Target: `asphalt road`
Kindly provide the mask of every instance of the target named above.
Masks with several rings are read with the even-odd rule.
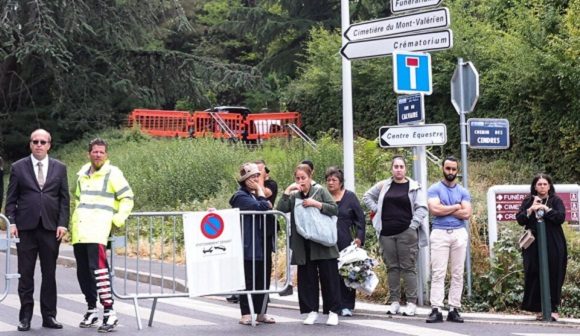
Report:
[[[202,335],[206,336],[219,335],[307,335],[330,336],[343,335],[374,336],[378,334],[391,335],[451,336],[470,335],[484,336],[511,335],[528,335],[532,336],[549,335],[580,336],[580,329],[579,325],[524,321],[480,320],[468,320],[465,324],[445,323],[430,325],[424,322],[425,316],[407,317],[389,317],[382,313],[360,312],[349,318],[341,318],[339,326],[333,327],[324,325],[325,317],[321,316],[317,324],[310,326],[303,325],[295,302],[280,299],[273,294],[269,312],[278,322],[273,325],[244,326],[237,323],[240,315],[238,305],[229,303],[222,297],[196,298],[176,298],[160,300],[155,311],[153,326],[148,327],[148,321],[152,300],[139,300],[140,311],[143,329],[138,331],[135,313],[135,308],[131,300],[116,300],[115,306],[121,321],[116,331],[116,335]],[[76,279],[76,272],[74,268],[59,266],[57,271],[59,295],[57,319],[65,325],[63,330],[51,330],[42,328],[38,300],[35,309],[35,315],[32,322],[32,329],[26,333],[16,331],[19,305],[15,281],[11,286],[9,295],[0,305],[0,335],[83,335],[96,334],[96,329],[81,329],[77,327],[86,308],[85,304]],[[4,269],[4,255],[0,253],[0,269]],[[37,283],[40,278],[40,269],[37,270]],[[144,291],[148,285],[138,285]],[[38,299],[39,282],[35,294]],[[10,261],[15,265],[15,256]],[[130,285],[137,287],[136,283]]]

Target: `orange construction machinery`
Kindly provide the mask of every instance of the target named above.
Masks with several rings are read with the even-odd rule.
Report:
[[[153,136],[166,137],[209,137],[236,140],[241,140],[245,142],[256,142],[274,137],[288,137],[292,132],[301,134],[301,117],[299,112],[283,112],[251,113],[249,109],[244,107],[237,107],[221,106],[209,110],[192,112],[186,111],[153,110],[145,109],[134,109],[128,117],[129,126],[138,125],[143,132]]]

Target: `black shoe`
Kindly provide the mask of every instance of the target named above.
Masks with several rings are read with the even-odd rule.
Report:
[[[279,291],[279,296],[289,296],[293,294],[293,285],[290,284],[290,285],[280,292]]]
[[[49,317],[45,319],[44,318],[42,325],[42,327],[53,329],[62,329],[63,327],[64,326],[53,317]]]
[[[459,323],[463,323],[464,321],[464,320],[460,315],[457,309],[456,308],[452,308],[454,309],[450,310],[447,316],[447,321]]]
[[[17,330],[20,331],[26,331],[30,330],[30,320],[28,319],[22,319],[19,323],[17,327]]]
[[[426,323],[439,323],[443,322],[443,317],[441,311],[440,313],[438,308],[433,308],[426,321]]]
[[[239,295],[232,295],[228,297],[227,296],[226,300],[231,303],[239,303]]]

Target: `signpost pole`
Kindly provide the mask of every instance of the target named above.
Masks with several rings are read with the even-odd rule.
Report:
[[[346,57],[342,57],[342,85],[343,122],[343,154],[345,181],[345,186],[347,190],[355,191],[354,158],[353,120],[352,95],[351,70],[351,63]],[[341,15],[342,39],[342,46],[344,47],[348,41],[345,37],[345,31],[350,27],[349,6],[349,0],[341,0]]]
[[[466,133],[466,126],[467,128],[465,113],[465,93],[463,73],[463,69],[464,63],[462,58],[458,58],[459,77],[460,95],[460,109],[459,113],[460,117],[460,126],[462,167],[462,181],[464,189],[468,189],[468,168],[467,145],[468,145]],[[471,263],[470,234],[470,228],[469,221],[466,219],[465,224],[468,236],[468,240],[466,252],[467,285],[467,294],[468,298],[471,298],[472,294]]]

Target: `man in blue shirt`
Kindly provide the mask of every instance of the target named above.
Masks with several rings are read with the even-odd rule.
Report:
[[[461,300],[463,285],[463,277],[467,246],[469,242],[468,233],[464,221],[468,220],[472,214],[471,199],[468,191],[456,182],[459,164],[455,157],[446,157],[442,164],[444,179],[432,185],[428,190],[428,206],[430,214],[434,217],[432,224],[432,231],[430,236],[431,254],[431,295],[430,300],[432,307],[432,311],[426,321],[428,323],[444,322],[441,311],[443,304],[445,287],[444,282],[449,261],[451,265],[451,282],[448,297],[449,311],[447,321],[462,323],[463,321],[458,310],[461,306]]]

